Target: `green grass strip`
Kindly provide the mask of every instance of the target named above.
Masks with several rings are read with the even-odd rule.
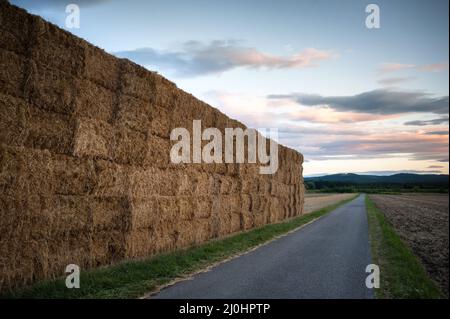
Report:
[[[136,298],[150,292],[159,286],[178,278],[200,270],[233,255],[244,252],[254,247],[301,226],[332,211],[341,205],[353,200],[356,196],[309,214],[293,218],[288,221],[264,226],[260,228],[241,233],[219,240],[214,240],[204,244],[186,249],[153,257],[149,259],[136,261],[128,261],[115,265],[81,272],[80,279],[80,289],[68,289],[65,285],[65,278],[60,278],[55,280],[39,282],[26,289],[15,291],[1,297],[4,298]]]
[[[381,211],[377,208],[372,200],[366,195],[366,203],[373,263],[377,264],[380,268],[380,288],[375,290],[377,298],[388,299],[429,299],[442,298],[440,291],[436,285],[429,277],[421,263],[406,244],[399,237],[392,226]]]

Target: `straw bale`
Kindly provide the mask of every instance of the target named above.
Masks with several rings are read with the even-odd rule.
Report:
[[[33,46],[31,52],[31,58],[51,68],[57,69],[72,75],[79,77],[83,75],[84,69],[84,47],[80,39],[52,24],[46,23],[39,17],[33,15],[31,25],[30,24]]]
[[[164,138],[169,138],[170,136],[171,128],[179,127],[175,123],[171,122],[171,118],[168,111],[158,106],[152,106],[150,113],[150,134],[158,136]]]
[[[84,76],[88,79],[106,88],[115,92],[117,90],[119,83],[119,68],[120,60],[105,52],[105,51],[83,41],[84,48],[85,50],[84,54],[85,58]]]
[[[15,6],[11,6],[5,2],[0,2],[0,44],[1,48],[18,53],[18,54],[25,55],[27,51],[27,45],[29,30],[29,16],[26,11]]]
[[[115,135],[114,139],[113,156],[114,161],[121,164],[142,165],[146,158],[148,150],[147,140],[146,135],[140,132],[132,130],[126,127],[122,126],[117,126],[114,131]]]
[[[128,175],[129,169],[128,167],[104,160],[95,160],[96,184],[92,193],[97,196],[124,196],[127,194],[129,185],[128,179]]]
[[[195,193],[198,195],[206,195],[216,193],[214,190],[214,184],[215,184],[213,176],[210,175],[206,173],[201,172],[196,175],[196,182],[195,184],[196,188]]]
[[[169,224],[176,220],[180,215],[179,211],[179,207],[176,202],[172,197],[168,196],[161,196],[157,198],[158,208],[158,214],[161,221],[162,222],[158,224],[158,226],[166,228],[171,226],[165,223]]]
[[[193,223],[195,231],[195,243],[198,244],[205,242],[209,239],[211,238],[211,230],[210,221],[206,219],[203,219],[199,220],[195,220]]]
[[[109,264],[123,260],[126,255],[127,247],[126,239],[126,235],[123,231],[117,230],[108,230],[104,231],[100,231],[92,233],[92,238],[90,246],[90,264],[93,266],[97,266]]]
[[[77,128],[75,133],[74,150],[74,155],[78,157],[88,157],[108,159],[112,159],[112,151],[114,140],[114,132],[112,127],[108,123],[101,121],[96,121],[92,119],[82,118],[77,121]]]
[[[195,213],[195,209],[196,207],[195,202],[191,199],[193,198],[185,196],[183,197],[176,197],[177,204],[178,206],[178,210],[179,214],[177,219],[185,221],[192,221],[194,217]]]
[[[227,164],[224,163],[222,158],[222,163],[215,163],[205,164],[211,166],[214,168],[214,172],[217,174],[224,175],[227,173]]]
[[[28,212],[31,223],[31,229],[32,235],[41,238],[46,238],[50,240],[70,235],[74,236],[80,233],[87,233],[90,229],[91,221],[91,212],[89,206],[89,198],[82,196],[60,195],[54,195],[50,196],[41,196],[40,200],[35,202],[35,207],[29,208]]]
[[[47,149],[52,152],[64,154],[73,154],[73,142],[75,127],[75,123],[70,116],[39,109],[31,106],[27,115],[27,136],[24,142],[24,146],[31,148]]]
[[[105,230],[117,230],[125,233],[131,227],[133,206],[130,202],[127,197],[95,197],[90,199],[90,208],[92,212],[92,220],[94,231]]]
[[[76,92],[76,78],[69,74],[59,70],[48,67],[35,60],[30,60],[30,65],[25,84],[25,92],[28,96],[31,104],[45,110],[51,111],[64,114],[71,115],[74,109],[74,103]]]
[[[188,167],[184,169],[179,171],[178,177],[179,177],[178,189],[176,193],[177,196],[189,195],[193,195],[195,193],[196,185],[196,174],[195,170],[190,167]]]
[[[119,124],[141,132],[146,133],[150,127],[151,117],[150,118],[152,105],[148,102],[144,101],[131,96],[125,95],[120,95],[118,103],[118,113],[116,117],[115,122]]]
[[[191,246],[196,243],[197,236],[196,234],[198,231],[195,226],[192,222],[186,221],[180,220],[182,221],[177,221],[174,233],[175,247],[176,248],[181,248]]]
[[[152,93],[150,96],[150,100],[154,105],[158,105],[166,109],[170,110],[174,109],[176,105],[180,104],[180,96],[179,89],[177,89],[175,84],[165,79],[156,73],[153,80],[153,86]]]
[[[156,226],[161,220],[158,210],[158,205],[157,196],[142,198],[134,197],[130,198],[131,227],[132,232],[133,231],[141,229],[148,229]]]
[[[49,278],[55,278],[68,275],[65,272],[66,265],[75,264],[79,265],[83,269],[90,267],[90,234],[80,233],[74,236],[69,236],[61,237],[54,241],[41,241],[36,243],[35,251],[39,252],[38,255],[38,260],[34,259],[34,262],[41,266],[43,275],[38,279]],[[34,268],[40,269],[36,265]]]
[[[174,196],[178,189],[178,180],[176,171],[163,170],[153,167],[146,168],[132,168],[129,175],[129,195],[135,197],[147,197],[155,195],[168,196]]]
[[[0,93],[0,143],[17,146],[23,145],[26,135],[26,123],[28,108],[26,102],[22,99],[6,95]]]
[[[152,231],[151,236],[151,242],[153,247],[153,251],[156,253],[161,253],[173,250],[176,248],[176,237],[174,229],[170,231],[165,229],[162,231]],[[174,227],[169,227],[172,228]]]
[[[252,177],[248,176],[244,176],[242,182],[242,193],[247,194],[257,193],[258,191],[258,181],[256,176]]]
[[[8,94],[17,97],[24,97],[23,84],[24,78],[25,58],[15,53],[0,48],[0,93]]]
[[[140,229],[134,230],[130,233],[126,235],[126,258],[134,258],[145,257],[150,256],[154,254],[156,249],[153,237],[152,236],[152,229],[147,228]]]
[[[122,94],[130,95],[148,102],[151,102],[151,97],[155,90],[155,82],[156,74],[147,70],[144,68],[128,60],[121,60],[121,67],[120,88]]]
[[[62,155],[55,154],[51,157],[50,166],[52,173],[51,177],[53,181],[56,194],[71,195],[83,195],[90,194],[93,190],[96,184],[96,180],[97,178],[93,161],[89,159],[83,159]]]
[[[76,92],[77,92],[74,103],[74,115],[77,117],[85,117],[106,122],[110,121],[112,117],[116,98],[116,93],[94,82],[87,79],[81,79],[76,81]]]
[[[220,185],[220,194],[230,194],[233,186],[233,178],[232,178],[228,176],[221,176],[219,177],[218,177]]]
[[[210,217],[212,213],[212,201],[210,197],[211,196],[197,196],[195,200],[195,204],[194,215],[196,219],[205,219]]]
[[[237,232],[241,230],[245,229],[244,224],[244,220],[242,214],[232,213],[231,216],[231,222],[230,231],[233,232]]]
[[[170,157],[171,145],[170,140],[151,134],[150,134],[147,141],[148,149],[144,164],[147,165],[164,168],[168,167],[171,162]]]
[[[33,193],[38,194],[50,194],[54,192],[54,187],[53,182],[49,177],[52,173],[50,163],[51,154],[47,151],[26,149],[22,147],[9,147],[4,145],[0,145],[0,188],[3,194],[7,195],[18,194],[22,194],[23,197]]]

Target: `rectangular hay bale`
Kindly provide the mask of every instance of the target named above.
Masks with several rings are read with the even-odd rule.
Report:
[[[118,125],[126,126],[130,128],[141,132],[146,133],[150,127],[151,118],[150,117],[152,105],[148,102],[138,99],[134,97],[121,94],[118,99],[118,111],[114,122],[120,124]]]
[[[0,145],[0,189],[3,194],[8,195],[20,194],[23,196],[28,196],[31,194],[50,194],[54,193],[54,182],[49,178],[52,174],[50,164],[51,154],[47,151],[27,149],[22,147],[9,147],[4,145]]]
[[[141,229],[137,229],[126,235],[126,258],[136,258],[147,257],[155,254],[156,248],[154,241],[154,237],[152,235],[152,230],[148,228]]]
[[[147,139],[146,135],[142,133],[128,128],[124,126],[114,127],[114,146],[112,150],[113,156],[114,161],[121,164],[142,165],[145,161],[148,150]]]
[[[92,223],[94,232],[113,230],[119,231],[125,233],[130,229],[132,223],[130,202],[127,197],[90,197],[89,201],[90,203],[90,208],[92,212]]]
[[[113,56],[107,53],[101,49],[94,46],[88,43],[83,42],[85,49],[85,59],[84,76],[88,79],[110,90],[115,91],[118,89],[119,82],[120,60]]]
[[[27,118],[27,135],[23,145],[30,148],[47,149],[52,152],[64,154],[72,154],[73,150],[73,141],[75,129],[75,123],[69,115],[61,114],[42,110],[35,107],[30,107]]]
[[[142,229],[148,229],[155,226],[159,223],[161,219],[159,215],[157,197],[141,198],[132,197],[130,200],[131,226],[131,230],[134,231]]]
[[[97,178],[93,161],[90,159],[82,159],[64,155],[54,154],[51,159],[50,165],[52,173],[51,177],[54,182],[55,193],[63,195],[86,195],[91,193],[95,187]]]
[[[0,3],[0,44],[1,48],[18,53],[18,54],[25,55],[27,51],[29,28],[29,16],[25,10],[9,4],[5,0]]]
[[[95,267],[96,266],[106,265],[114,263],[123,260],[126,255],[127,250],[126,235],[125,233],[119,230],[111,230],[101,231],[101,230],[93,233],[91,238],[90,253],[90,264]]]
[[[98,159],[100,160],[95,160],[96,184],[92,193],[96,196],[104,196],[108,197],[113,196],[124,196],[128,194],[128,190],[129,184],[128,176],[129,168],[125,166],[121,165],[105,160]]]
[[[87,79],[81,79],[76,81],[76,94],[74,102],[74,115],[77,117],[86,117],[92,119],[100,120],[106,122],[110,121],[112,119],[114,107],[116,102],[116,93],[94,82]]]
[[[45,110],[51,111],[68,115],[72,115],[74,108],[74,102],[76,94],[76,78],[69,74],[62,71],[45,66],[38,61],[30,60],[29,73],[27,76],[27,80],[25,83],[25,92],[28,96],[31,104]]]
[[[26,126],[28,107],[25,100],[0,93],[0,142],[8,145],[19,146],[23,145],[27,133]]]
[[[128,60],[121,60],[121,68],[120,85],[121,93],[149,102],[151,102],[151,95],[153,94],[155,86],[155,80],[156,76],[154,72],[149,71],[138,65]]]
[[[148,146],[148,149],[144,164],[152,166],[157,167],[165,168],[169,166],[171,162],[170,155],[171,148],[171,144],[169,140],[150,134],[149,133],[147,142]]]
[[[32,21],[30,25],[32,38],[30,40],[33,44],[30,58],[48,67],[60,70],[71,75],[78,77],[82,76],[84,71],[84,48],[82,44],[82,40],[52,24],[47,23],[37,16],[33,16]]]
[[[97,121],[86,118],[77,120],[77,128],[75,133],[74,150],[74,155],[80,157],[87,157],[107,159],[112,159],[112,151],[114,140],[114,132],[112,127],[108,123],[101,121]]]
[[[17,97],[24,97],[24,90],[23,86],[25,69],[25,58],[10,51],[5,50],[0,48],[0,93],[11,95]]]

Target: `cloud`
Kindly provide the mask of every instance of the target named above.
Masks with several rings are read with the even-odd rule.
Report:
[[[416,174],[438,174],[442,173],[441,170],[386,170],[382,171],[374,171],[356,172],[356,174],[367,175],[371,175],[386,176],[403,173]],[[428,167],[431,168],[433,167]]]
[[[252,68],[283,69],[299,69],[318,66],[319,62],[331,59],[337,56],[333,52],[310,48],[289,56],[279,56],[259,51],[255,48],[242,46],[236,40],[222,41],[217,40],[209,43],[204,43],[196,41],[184,42],[178,50],[158,50],[151,48],[141,48],[133,50],[114,52],[118,56],[128,58],[140,64],[151,67],[171,72],[180,77],[190,77],[220,73],[240,67]]]
[[[426,93],[418,91],[413,92],[397,91],[386,89],[379,89],[350,96],[325,96],[299,93],[295,93],[286,95],[269,95],[268,98],[273,99],[288,99],[296,101],[299,104],[306,106],[327,106],[339,111],[350,111],[362,113],[381,114],[393,114],[417,112],[435,113],[442,114],[448,113],[449,105],[449,100],[448,96],[435,98]]]
[[[386,78],[378,80],[377,82],[380,84],[388,86],[397,85],[397,84],[413,80],[417,79],[414,77],[393,77],[391,78]]]
[[[431,165],[426,168],[428,168],[432,169],[445,168],[445,166],[441,165]]]
[[[379,157],[398,156],[395,154],[401,154],[415,160],[440,160],[447,157],[448,151],[448,139],[440,136],[431,136],[419,135],[411,133],[383,134],[357,137],[352,139],[343,139],[320,143],[320,149],[311,155],[316,159],[327,159],[326,155],[332,154],[333,156],[346,155],[353,155],[357,158],[362,158],[367,157],[374,158]]]
[[[446,70],[448,67],[448,63],[444,62],[443,63],[439,63],[420,65],[411,64],[395,63],[384,63],[380,64],[378,68],[378,72],[382,74],[395,72],[403,70],[412,69],[424,72],[438,72]]]
[[[448,63],[437,63],[435,64],[431,64],[419,66],[418,69],[425,72],[438,72],[446,70],[448,67]]]
[[[412,64],[392,63],[383,63],[379,66],[378,71],[381,73],[388,73],[406,69],[411,69],[416,68],[416,65]]]
[[[413,160],[427,160],[442,161],[447,158],[448,148],[448,140],[447,136],[436,134],[426,134],[426,130],[420,131],[413,127],[406,127],[400,123],[387,122],[379,123],[374,121],[398,116],[396,114],[374,115],[366,113],[342,112],[336,112],[329,108],[305,106],[301,106],[289,99],[284,101],[276,99],[276,103],[264,96],[256,96],[246,93],[215,91],[209,91],[206,96],[209,103],[218,106],[221,111],[253,128],[266,127],[278,127],[279,142],[303,153],[308,160],[329,160],[333,159],[346,160],[399,158]],[[441,131],[445,128],[439,128],[428,131]]]
[[[420,126],[435,125],[444,124],[449,122],[449,118],[448,116],[446,117],[442,117],[430,120],[419,120],[411,121],[404,123],[405,125],[416,126]]]
[[[322,108],[309,108],[293,113],[289,115],[290,119],[294,121],[302,121],[318,123],[349,123],[364,122],[384,120],[400,116],[396,114],[390,115],[382,115],[366,113],[348,112],[338,112],[330,108],[324,107]]]
[[[447,131],[429,131],[431,132],[427,132],[424,134],[429,135],[447,135],[450,133]]]

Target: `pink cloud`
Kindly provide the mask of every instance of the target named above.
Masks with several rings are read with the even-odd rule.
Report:
[[[425,72],[439,72],[444,70],[448,68],[448,63],[437,63],[435,64],[431,64],[420,66],[418,69]]]
[[[439,63],[420,65],[411,64],[395,63],[383,63],[379,65],[378,72],[381,73],[388,73],[409,69],[413,69],[424,72],[438,72],[446,70],[448,67],[448,63],[444,62],[443,63]]]
[[[393,114],[385,115],[365,113],[347,112],[339,112],[334,110],[330,108],[309,108],[291,115],[291,120],[297,120],[313,122],[320,123],[352,123],[359,122],[376,121],[389,119],[399,117],[401,114]]]
[[[386,73],[393,72],[406,69],[411,69],[416,68],[416,65],[412,64],[392,63],[385,63],[381,64],[378,70],[382,73]]]

